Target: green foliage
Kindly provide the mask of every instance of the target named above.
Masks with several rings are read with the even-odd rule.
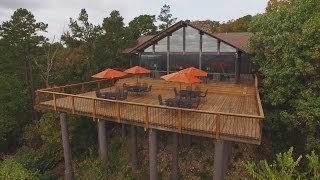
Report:
[[[141,36],[144,35],[151,35],[156,33],[157,28],[154,24],[155,20],[156,22],[155,15],[141,15],[137,17],[136,17],[131,21],[129,23],[129,29],[128,31],[134,35],[134,39],[136,39]]]
[[[289,180],[292,179],[319,179],[320,175],[320,164],[318,155],[316,155],[313,151],[310,155],[306,155],[308,162],[306,169],[299,167],[302,158],[301,154],[296,160],[293,156],[293,148],[291,147],[288,151],[284,153],[280,153],[276,155],[276,159],[270,164],[265,160],[261,161],[257,164],[254,162],[247,162],[244,164],[246,169],[250,174],[253,179],[260,179],[258,180],[269,179]]]
[[[165,30],[166,29],[172,25],[176,22],[177,18],[172,18],[172,14],[169,12],[171,12],[170,9],[170,5],[165,4],[161,9],[160,14],[158,16],[158,20],[162,22],[163,22],[163,23],[159,25],[159,29],[161,30]]]
[[[38,172],[33,172],[24,167],[23,165],[13,160],[8,159],[8,160],[3,161],[0,166],[0,178],[6,180],[14,179],[29,180],[40,179],[39,176]]]
[[[320,27],[320,4],[318,0],[295,0],[288,6],[280,5],[273,11],[255,17],[251,25],[251,31],[257,32],[250,42],[250,46],[254,53],[254,59],[261,66],[259,70],[263,78],[262,87],[263,100],[267,111],[266,121],[272,126],[282,127],[282,131],[272,139],[277,139],[284,143],[293,134],[297,137],[291,139],[300,141],[292,142],[291,146],[299,144],[299,147],[304,147],[308,150],[315,149],[318,153],[320,149],[320,141],[319,137],[320,127],[320,60],[320,47],[318,42],[320,42],[320,35],[319,31]],[[277,117],[277,120],[268,117]]]
[[[277,11],[277,10],[282,8],[285,7],[289,7],[291,4],[292,0],[269,0],[269,1],[266,8],[266,12]]]
[[[89,22],[88,19],[89,17],[85,9],[81,9],[81,11],[77,20],[70,18],[70,22],[69,27],[71,30],[71,32],[66,32],[61,36],[62,42],[63,40],[67,46],[71,47],[78,47],[83,44],[92,45],[95,40],[102,32],[102,30],[100,26],[96,26]]]
[[[214,22],[213,31],[216,32],[222,32],[220,33],[227,32],[247,32],[249,27],[249,25],[252,19],[252,17],[251,15],[248,15],[244,16],[235,20],[231,20],[225,23],[222,23]]]
[[[16,10],[8,21],[4,21],[0,26],[0,125],[0,143],[15,146],[18,144],[21,136],[23,127],[32,119],[36,119],[36,114],[34,111],[34,90],[38,82],[36,76],[37,72],[33,65],[33,60],[41,54],[41,44],[45,43],[45,38],[37,33],[46,32],[47,25],[41,22],[37,22],[31,12],[22,8]]]

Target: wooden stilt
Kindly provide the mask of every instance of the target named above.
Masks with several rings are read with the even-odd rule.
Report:
[[[172,158],[172,178],[173,180],[177,180],[179,175],[178,160],[178,151],[179,153],[178,138],[179,137],[178,133],[173,132],[172,134],[173,136],[173,141]]]
[[[67,113],[63,112],[61,113],[60,114],[60,120],[62,136],[63,149],[64,153],[65,169],[65,179],[68,180],[72,180],[73,178],[73,171],[71,159],[71,151],[69,143],[69,139],[67,121]]]
[[[135,172],[137,170],[138,166],[137,148],[137,139],[136,130],[136,126],[132,125],[131,126],[131,151],[132,155],[131,153],[132,161],[132,168]]]
[[[150,176],[150,180],[156,180],[158,179],[157,170],[157,130],[153,129],[150,129],[149,132],[149,160]]]
[[[105,121],[103,120],[98,119],[97,125],[98,127],[98,136],[99,148],[99,152],[100,158],[103,163],[106,163],[107,161],[107,149],[106,134]]]

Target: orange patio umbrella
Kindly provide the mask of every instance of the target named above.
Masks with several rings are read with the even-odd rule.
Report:
[[[184,69],[178,72],[186,73],[194,76],[207,76],[208,73],[200,69],[194,68],[195,67],[190,67],[185,69]]]
[[[104,78],[111,79],[125,76],[126,74],[127,76],[127,73],[119,71],[109,68],[107,69],[106,69],[103,71],[96,74],[90,77],[97,78]]]
[[[183,83],[188,83],[192,84],[193,83],[197,83],[202,82],[201,80],[194,76],[190,74],[181,72],[174,72],[176,73],[172,73],[167,75],[161,76],[161,78],[167,81]],[[181,83],[180,85],[180,90],[181,88]]]
[[[125,72],[131,74],[139,75],[140,74],[147,74],[151,72],[151,71],[142,67],[138,66],[133,66],[135,67],[132,67],[124,71]],[[137,78],[137,83],[138,81],[138,76]]]

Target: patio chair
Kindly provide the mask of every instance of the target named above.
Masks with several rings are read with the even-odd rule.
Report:
[[[146,88],[148,88],[148,84],[147,83],[143,83],[142,86]]]
[[[174,89],[175,97],[179,97],[180,96],[178,92],[177,91],[176,87],[174,87]]]
[[[199,97],[204,99],[205,100],[207,95],[208,89],[204,92],[206,93],[201,93],[199,96]]]
[[[192,89],[192,87],[191,86],[187,86],[186,89],[186,90],[191,91]]]
[[[151,92],[152,86],[151,84],[145,91],[146,92]]]
[[[128,92],[126,91],[127,92],[119,93],[119,94],[117,98],[118,100],[123,101],[127,99],[127,96]]]
[[[201,91],[201,87],[200,86],[196,86],[195,89],[195,91]]]
[[[99,98],[103,98],[103,96],[101,92],[100,91],[96,91],[96,97]]]
[[[197,97],[197,98],[193,100],[192,104],[192,108],[197,109],[199,107],[200,101],[200,97]]]
[[[164,104],[162,100],[162,96],[160,95],[158,95],[158,100],[160,105],[164,105]]]

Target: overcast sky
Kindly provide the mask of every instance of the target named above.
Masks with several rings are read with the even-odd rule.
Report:
[[[180,20],[190,19],[191,20],[205,20],[226,21],[244,16],[249,14],[254,15],[258,13],[263,13],[267,4],[268,0],[80,0],[0,0],[0,23],[9,20],[14,11],[18,8],[25,8],[29,10],[34,14],[37,21],[41,21],[48,24],[48,32],[46,36],[52,39],[53,35],[59,38],[63,31],[67,31],[68,29],[69,18],[71,17],[75,19],[77,18],[82,8],[86,9],[89,16],[89,20],[94,24],[101,24],[104,18],[108,16],[112,10],[118,10],[126,23],[130,22],[136,16],[143,14],[158,15],[162,6],[168,3],[171,7],[171,13]]]

